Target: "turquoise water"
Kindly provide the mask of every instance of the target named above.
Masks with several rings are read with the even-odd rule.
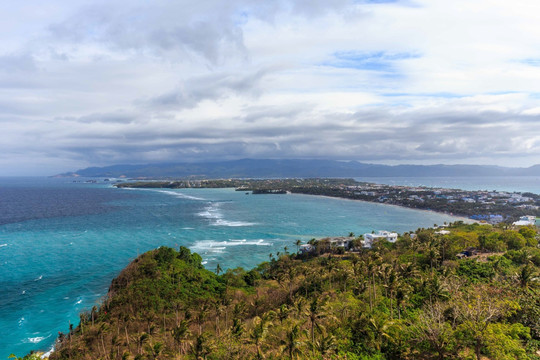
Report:
[[[371,203],[304,195],[249,195],[229,189],[142,190],[116,189],[107,184],[88,184],[52,179],[0,179],[0,309],[0,360],[12,353],[22,355],[33,349],[49,351],[59,331],[67,331],[70,322],[76,325],[80,311],[89,309],[106,294],[110,281],[138,254],[160,246],[187,246],[202,255],[206,267],[213,270],[219,262],[222,268],[244,267],[248,268],[268,259],[268,255],[280,251],[286,246],[294,252],[294,240],[332,235],[360,234],[382,229],[402,232],[457,219],[445,215]]]
[[[392,185],[419,186],[449,188],[467,190],[493,190],[513,192],[530,192],[540,194],[540,176],[501,176],[499,177],[365,177],[355,178],[359,181],[364,181],[368,182]]]

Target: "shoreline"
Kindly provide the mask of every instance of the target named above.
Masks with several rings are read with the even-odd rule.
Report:
[[[286,193],[323,196],[350,200],[354,200],[386,205],[393,205],[414,210],[430,211],[458,218],[464,221],[485,221],[492,224],[500,222],[507,222],[516,220],[522,216],[531,215],[540,216],[540,196],[532,193],[507,192],[503,191],[471,190],[450,189],[437,187],[395,185],[361,182],[353,179],[333,178],[312,178],[308,179],[223,179],[160,181],[140,181],[117,184],[116,188],[167,189],[183,189],[226,188],[249,192],[253,195],[266,194],[282,194]]]
[[[289,193],[286,195],[293,195],[312,196],[324,198],[340,200],[356,202],[362,202],[367,204],[371,204],[384,206],[388,206],[411,210],[416,211],[426,212],[443,215],[451,216],[460,219],[464,222],[469,223],[478,223],[483,224],[476,220],[468,218],[463,215],[456,215],[450,214],[446,212],[440,212],[435,210],[427,209],[423,209],[408,207],[403,205],[382,203],[374,202],[365,200],[357,199],[353,199],[342,197],[326,195],[320,195],[301,193]]]

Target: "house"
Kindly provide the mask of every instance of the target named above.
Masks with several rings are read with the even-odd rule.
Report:
[[[374,243],[382,239],[384,239],[392,243],[396,242],[397,240],[398,234],[393,232],[385,231],[378,231],[380,232],[374,234],[372,233],[367,233],[363,235],[364,240],[363,245],[364,248],[371,248],[373,244]]]
[[[525,216],[521,216],[519,220],[513,223],[514,226],[524,226],[535,225],[536,221],[536,217],[534,216],[529,215]]]
[[[313,245],[309,244],[304,244],[299,246],[299,252],[300,254],[311,253],[315,250],[315,247]]]
[[[350,246],[351,240],[354,238],[350,237],[337,237],[333,238],[329,238],[329,239],[331,246],[338,247],[342,247],[346,249],[348,249]]]

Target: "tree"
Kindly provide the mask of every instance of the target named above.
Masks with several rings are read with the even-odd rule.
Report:
[[[454,334],[455,331],[450,323],[446,321],[444,314],[447,306],[440,302],[435,302],[424,307],[418,318],[413,321],[410,325],[410,329],[413,342],[421,352],[434,352],[439,360],[445,359],[447,354],[453,351],[456,345],[456,340]]]
[[[164,344],[160,342],[156,342],[155,344],[151,345],[146,345],[146,349],[147,355],[149,359],[153,360],[157,359],[159,355],[160,355],[164,348]]]
[[[201,335],[202,333],[202,326],[204,323],[209,313],[210,309],[210,307],[207,302],[204,302],[198,312],[197,316],[198,330],[198,334]]]
[[[298,359],[302,354],[300,347],[303,343],[299,340],[300,338],[301,332],[298,324],[296,324],[286,332],[286,339],[283,341],[284,345],[284,349],[287,353],[289,355],[289,359],[293,360],[294,359]]]
[[[320,327],[321,334],[319,338],[309,342],[309,347],[313,353],[316,351],[324,358],[327,358],[324,356],[336,349],[336,338],[333,334],[328,334],[326,330],[322,327]]]
[[[298,238],[295,242],[295,244],[297,248],[297,253],[299,252],[299,248],[301,244],[302,246],[302,241],[299,239]]]
[[[289,307],[285,304],[281,304],[278,310],[277,311],[277,316],[280,321],[280,323],[283,323],[284,320],[288,318],[290,311]]]
[[[314,343],[314,333],[315,327],[318,323],[318,320],[324,317],[324,313],[322,312],[322,308],[317,297],[314,297],[309,306],[305,314],[308,318],[310,322],[310,326],[311,342]]]
[[[184,347],[185,343],[191,334],[191,332],[189,328],[189,322],[185,319],[181,321],[181,322],[177,327],[173,328],[172,333],[173,338],[175,342],[179,347],[179,351],[181,355],[185,353],[185,349]]]
[[[500,236],[501,240],[503,240],[507,245],[509,249],[513,249],[518,250],[524,247],[527,243],[527,242],[523,236],[519,233],[515,231],[509,230],[505,230]]]
[[[23,357],[17,357],[16,355],[12,354],[8,357],[8,359],[23,360],[41,360],[41,357],[39,353],[37,353],[31,352],[31,353]]]
[[[196,337],[195,342],[192,347],[192,353],[195,357],[195,359],[200,360],[200,359],[205,360],[207,357],[212,351],[212,346],[211,346],[209,334],[205,333],[204,333]]]
[[[270,322],[270,314],[266,314],[261,317],[256,317],[254,320],[254,326],[250,334],[250,338],[252,342],[256,346],[257,356],[258,359],[262,359],[263,355],[261,347],[261,343],[266,336]]]
[[[496,289],[492,289],[485,285],[477,285],[461,293],[454,297],[452,303],[458,325],[457,330],[460,335],[474,350],[477,360],[481,360],[482,352],[486,352],[489,348],[491,335],[493,327],[489,326],[504,317],[508,316],[520,307],[518,304],[503,298]],[[498,335],[506,336],[503,332]]]
[[[518,274],[518,279],[520,287],[524,289],[528,289],[532,283],[532,279],[534,278],[536,274],[536,270],[534,266],[533,265],[529,263],[521,268]]]

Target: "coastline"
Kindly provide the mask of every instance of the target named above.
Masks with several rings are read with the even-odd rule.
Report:
[[[333,178],[310,178],[308,179],[221,179],[161,181],[140,181],[118,184],[117,188],[127,188],[182,189],[195,188],[199,189],[210,188],[233,188],[237,191],[251,192],[252,195],[267,194],[283,194],[287,193],[323,196],[352,200],[356,200],[378,204],[391,205],[417,210],[432,211],[436,213],[460,218],[462,221],[485,220],[490,223],[507,222],[516,220],[522,216],[531,215],[540,216],[540,195],[529,193],[489,191],[485,190],[465,190],[434,187],[394,185],[360,182],[353,179]]]
[[[408,207],[403,205],[382,203],[358,199],[354,199],[336,196],[324,195],[309,194],[303,193],[287,193],[287,195],[315,196],[317,197],[355,202],[360,202],[377,205],[384,206],[396,207],[398,208],[411,210],[431,213],[450,216],[454,217],[459,219],[465,223],[480,223],[479,221],[472,219],[468,218],[463,215],[456,215],[445,212],[438,211],[429,209],[423,209]]]

